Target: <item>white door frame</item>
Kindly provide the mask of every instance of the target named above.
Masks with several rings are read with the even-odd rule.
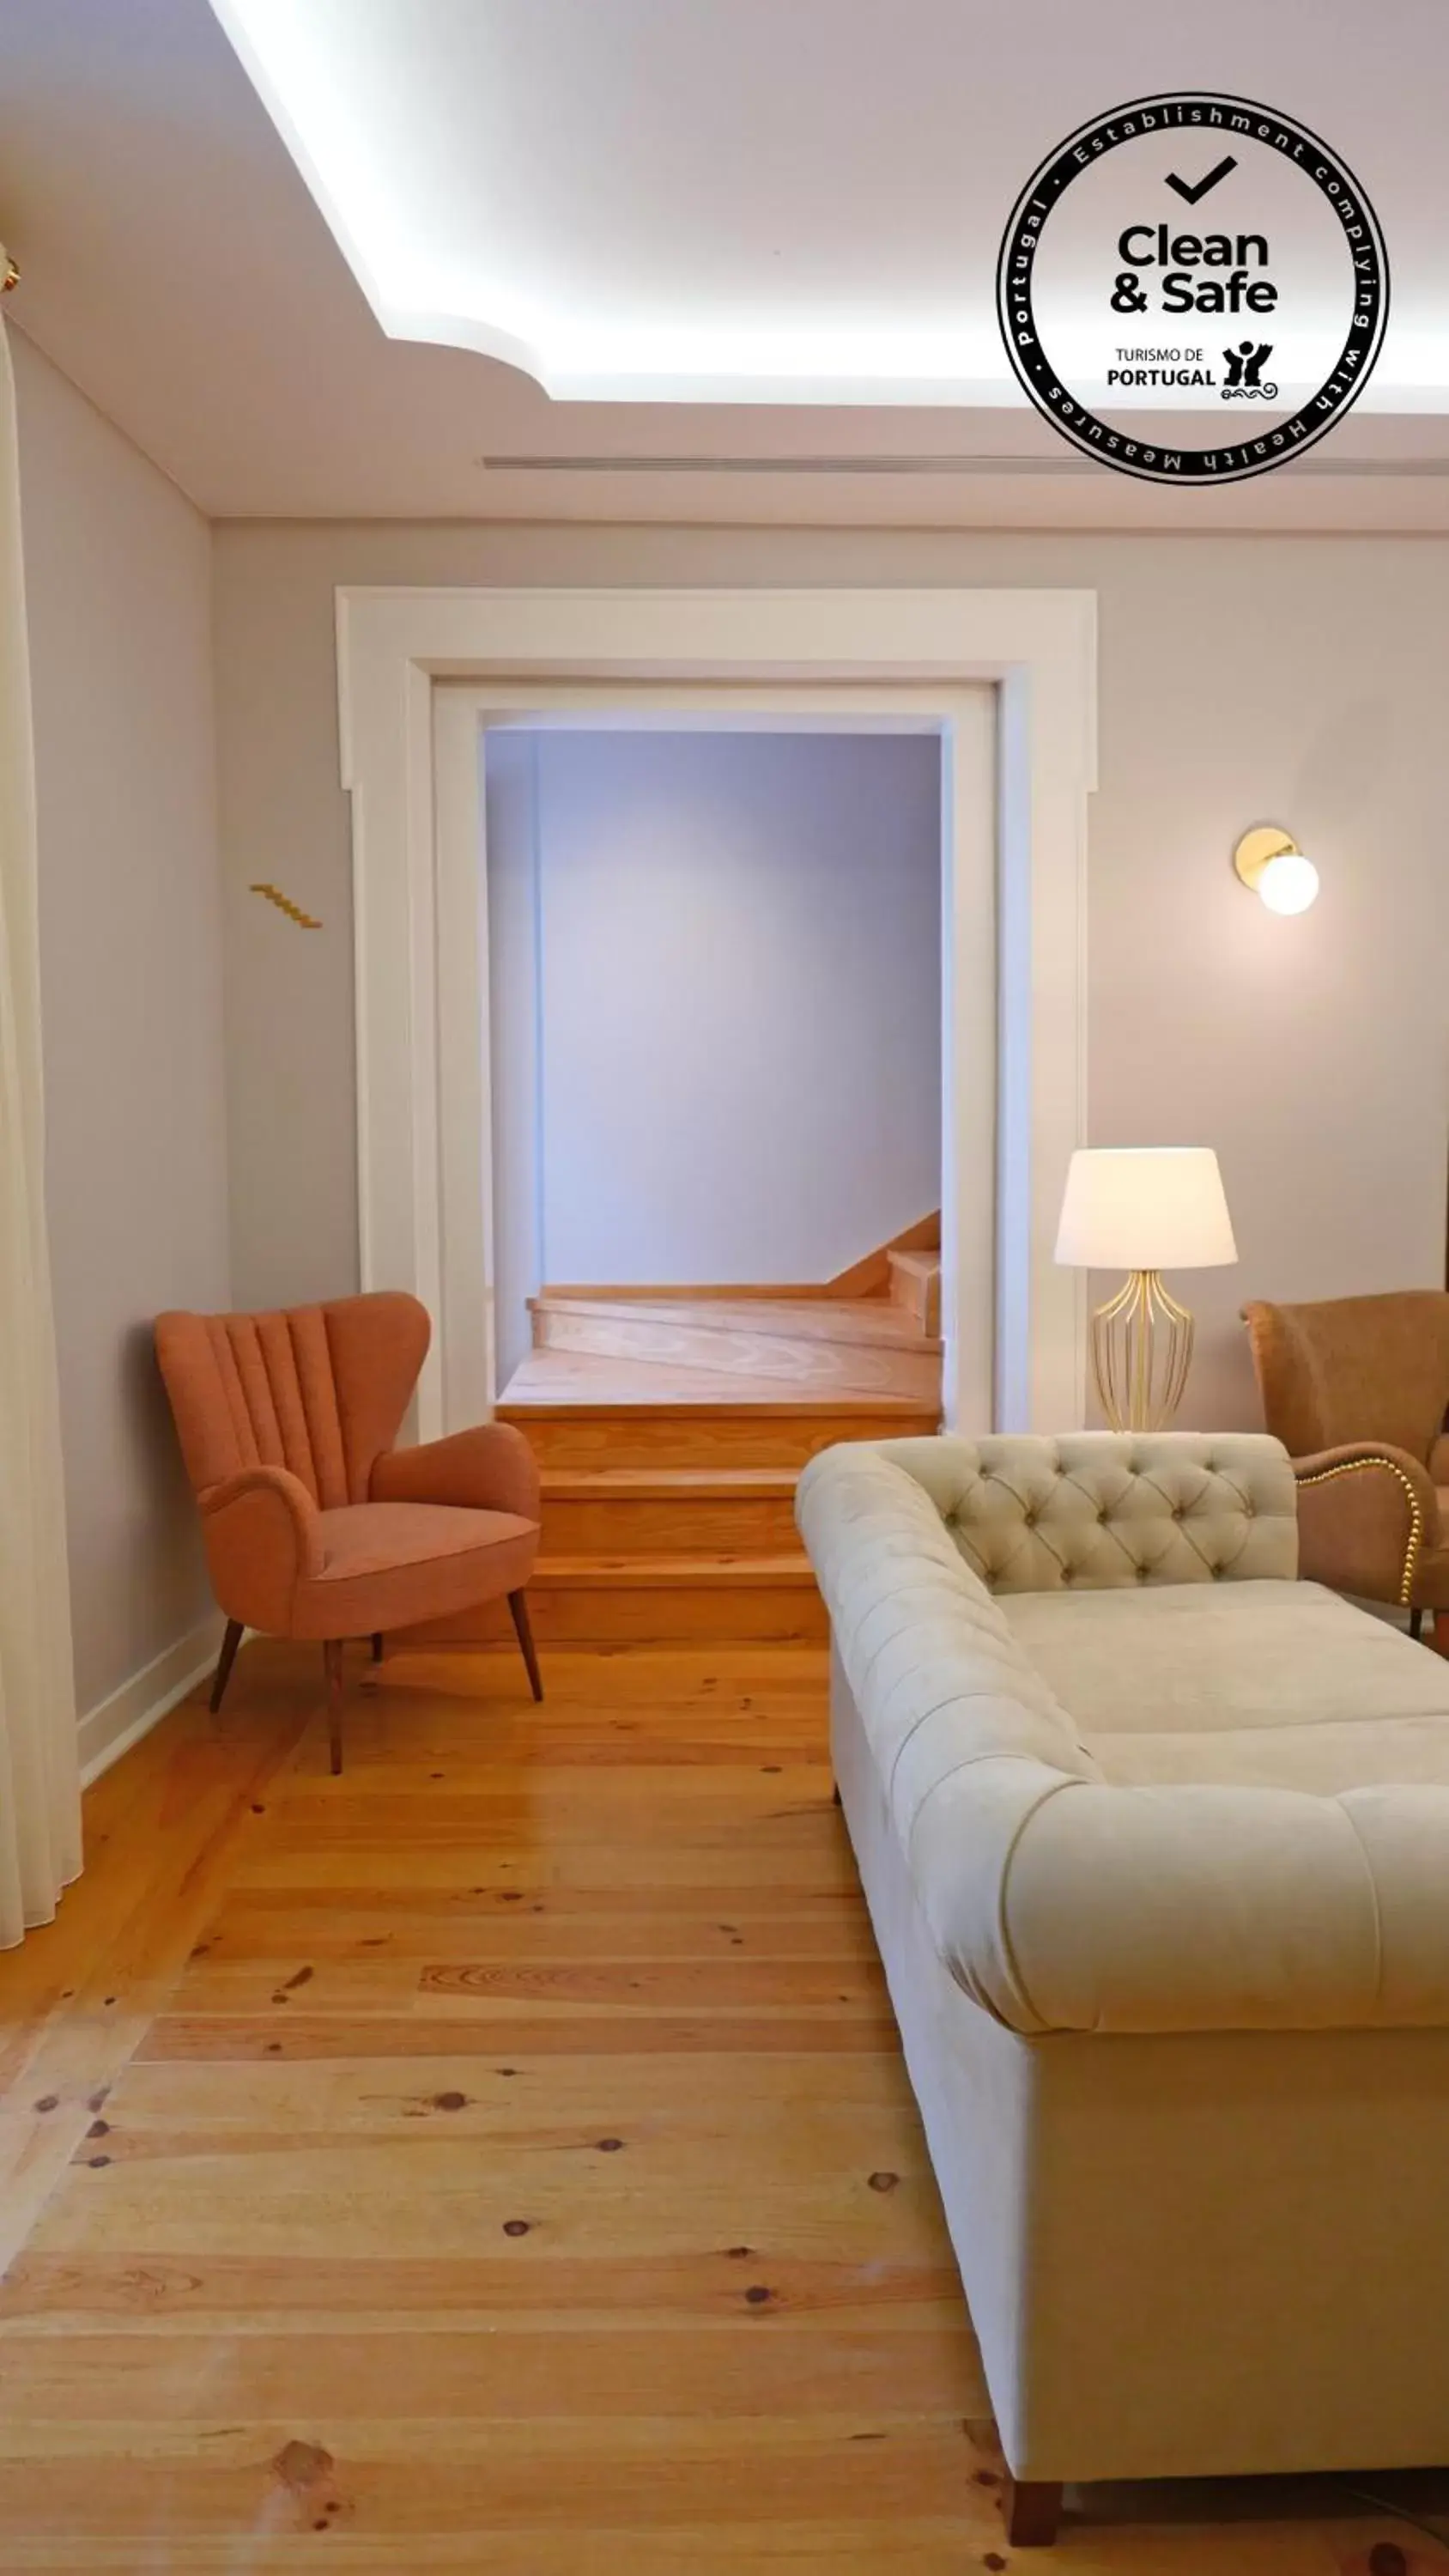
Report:
[[[594,591],[341,588],[337,595],[342,779],[352,796],[361,1284],[411,1287],[440,1326],[418,1389],[418,1431],[424,1439],[484,1416],[492,1400],[491,1214],[479,730],[487,721],[652,709],[658,716],[855,717],[864,725],[917,721],[979,748],[983,681],[995,691],[994,835],[971,798],[980,760],[949,761],[943,805],[946,1021],[943,1072],[947,1169],[948,1413],[963,1428],[1077,1426],[1084,1411],[1085,1282],[1051,1261],[1066,1160],[1085,1128],[1085,801],[1095,784],[1095,595],[1039,591]]]
[[[942,750],[942,1158],[943,1390],[948,1420],[981,1425],[993,1419],[998,1336],[995,1267],[996,913],[995,694],[981,683],[946,692],[905,689],[638,683],[439,683],[434,690],[437,945],[439,958],[438,1087],[444,1209],[440,1295],[444,1418],[451,1424],[480,1419],[497,1398],[490,1068],[478,1035],[487,1023],[486,801],[480,779],[489,731],[508,727],[777,729],[924,734],[937,738]]]

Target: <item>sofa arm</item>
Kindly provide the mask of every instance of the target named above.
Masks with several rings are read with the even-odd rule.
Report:
[[[1438,1498],[1425,1466],[1409,1452],[1388,1443],[1348,1443],[1295,1460],[1302,1577],[1366,1598],[1406,1604],[1412,1601],[1415,1570],[1422,1552],[1437,1542]]]
[[[1449,1788],[1433,1783],[1360,1787],[1335,1797],[1250,1785],[1094,1785],[1024,1763],[968,1764],[938,1788],[918,1817],[909,1854],[917,1896],[943,1959],[968,1996],[1021,2035],[1449,2026]]]
[[[319,1511],[307,1487],[292,1472],[275,1466],[260,1466],[240,1472],[201,1494],[200,1509],[209,1568],[218,1602],[229,1617],[272,1634],[289,1633],[297,1585],[321,1571],[322,1554]]]
[[[523,1434],[511,1425],[494,1423],[475,1427],[420,1446],[383,1453],[374,1463],[370,1484],[371,1500],[416,1502],[509,1512],[538,1523],[541,1488],[538,1464]]]

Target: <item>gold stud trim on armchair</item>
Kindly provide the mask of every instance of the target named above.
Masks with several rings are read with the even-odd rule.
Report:
[[[1313,1486],[1365,1471],[1387,1470],[1399,1483],[1409,1504],[1410,1526],[1400,1586],[1400,1602],[1410,1607],[1413,1582],[1423,1531],[1423,1515],[1417,1493],[1407,1473],[1392,1459],[1378,1455],[1344,1462],[1296,1479],[1301,1486]]]

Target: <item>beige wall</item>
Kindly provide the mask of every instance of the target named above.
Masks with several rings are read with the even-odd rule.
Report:
[[[87,1715],[189,1634],[210,1609],[194,1521],[150,1349],[149,1320],[166,1305],[228,1302],[220,896],[215,817],[209,527],[180,493],[17,333],[13,339],[19,403],[23,525],[33,679],[39,828],[48,1205],[61,1380],[78,1706]]]
[[[1207,1427],[1253,1419],[1255,1404],[1236,1308],[1244,1296],[1306,1297],[1443,1279],[1449,902],[1449,541],[1431,540],[1004,536],[917,532],[231,524],[216,534],[217,677],[228,932],[229,1113],[235,1286],[244,1303],[347,1289],[356,1269],[348,817],[337,774],[333,593],[336,583],[1063,585],[1095,588],[1100,604],[1101,778],[1091,832],[1089,1068],[1093,1142],[1210,1142],[1220,1150],[1242,1264],[1186,1283],[1201,1318],[1200,1357],[1187,1412]],[[1324,892],[1314,913],[1276,921],[1235,884],[1228,855],[1242,827],[1280,819],[1319,860]],[[271,876],[327,925],[304,935],[244,890]]]

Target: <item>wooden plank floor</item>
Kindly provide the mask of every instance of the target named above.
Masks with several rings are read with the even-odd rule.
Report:
[[[31,2571],[505,2571],[505,2576],[946,2576],[1008,2566],[984,2388],[824,1755],[824,1656],[809,1647],[554,1654],[536,1711],[511,1656],[413,1658],[355,1693],[344,1778],[327,1779],[311,1657],[259,1644],[245,1652],[220,1723],[193,1698],[96,1787],[88,1803],[90,1866],[53,1925],[0,1965],[0,2406],[0,2568]],[[1056,2559],[1093,2576],[1431,2576],[1449,2549],[1328,2482],[1124,2490],[1075,2498]],[[1392,2495],[1433,2520],[1449,2500],[1395,2480]]]

